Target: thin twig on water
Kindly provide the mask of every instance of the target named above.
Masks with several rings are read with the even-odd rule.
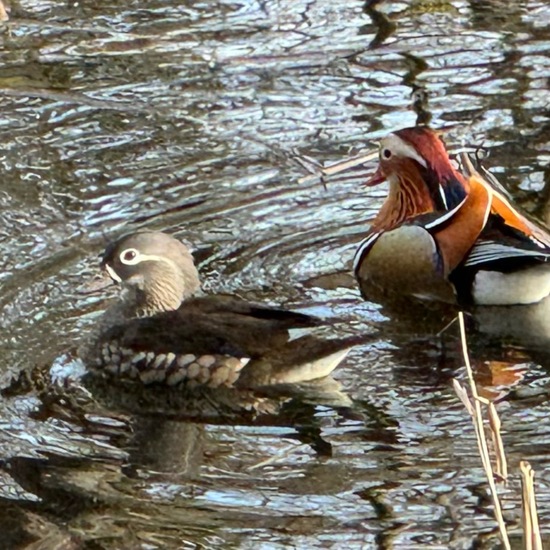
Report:
[[[312,173],[299,179],[298,184],[308,183],[317,179],[323,181],[325,177],[337,174],[344,171],[378,158],[378,154],[377,150],[372,152],[354,157],[328,165],[323,167],[312,159],[308,157],[296,158],[295,161]]]

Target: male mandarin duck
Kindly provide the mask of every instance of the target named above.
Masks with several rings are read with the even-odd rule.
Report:
[[[364,297],[381,303],[405,297],[409,297],[470,305],[512,305],[537,303],[550,294],[550,232],[531,221],[522,213],[495,178],[485,170],[477,171],[466,154],[460,155],[461,171],[454,166],[439,136],[428,127],[413,127],[394,132],[380,141],[379,168],[366,185],[372,186],[388,180],[389,193],[364,240],[355,254],[354,271]]]
[[[126,293],[104,313],[95,339],[81,350],[81,355],[91,371],[104,377],[141,380],[144,384],[156,383],[171,386],[234,386],[246,388],[308,381],[327,376],[343,359],[351,347],[361,338],[321,339],[309,332],[291,340],[290,329],[306,329],[326,323],[315,317],[266,305],[251,303],[240,298],[226,295],[197,296],[200,286],[199,276],[189,248],[173,237],[162,232],[142,231],[127,235],[108,246],[103,256],[102,265],[113,280],[123,286]]]

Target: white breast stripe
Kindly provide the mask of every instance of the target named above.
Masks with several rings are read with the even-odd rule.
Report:
[[[444,189],[443,188],[440,184],[439,187],[439,189],[440,195],[442,199],[444,206],[447,211],[448,207],[448,206]]]
[[[449,211],[444,213],[439,217],[431,222],[424,225],[425,229],[431,229],[438,226],[438,225],[442,224],[449,219],[462,207],[465,202],[467,197],[455,207]]]
[[[550,258],[550,252],[546,253],[542,252],[522,249],[511,246],[498,243],[494,241],[483,241],[475,245],[464,264],[464,266],[473,266],[504,259],[517,258],[526,258],[531,257],[543,260]]]
[[[364,255],[373,245],[382,233],[383,232],[377,232],[370,235],[361,242],[354,256],[353,268],[354,272],[357,272]]]

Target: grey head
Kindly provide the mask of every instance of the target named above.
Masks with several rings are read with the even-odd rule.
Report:
[[[147,316],[164,311],[177,310],[184,300],[194,294],[200,287],[199,275],[188,247],[170,235],[160,232],[143,231],[126,235],[108,246],[103,255],[101,264],[113,280],[122,284],[127,291],[125,299],[136,315]]]

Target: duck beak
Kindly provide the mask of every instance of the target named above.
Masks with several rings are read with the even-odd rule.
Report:
[[[375,173],[365,182],[365,185],[369,187],[377,185],[383,182],[386,178],[386,176],[383,171],[381,166],[379,166]]]

